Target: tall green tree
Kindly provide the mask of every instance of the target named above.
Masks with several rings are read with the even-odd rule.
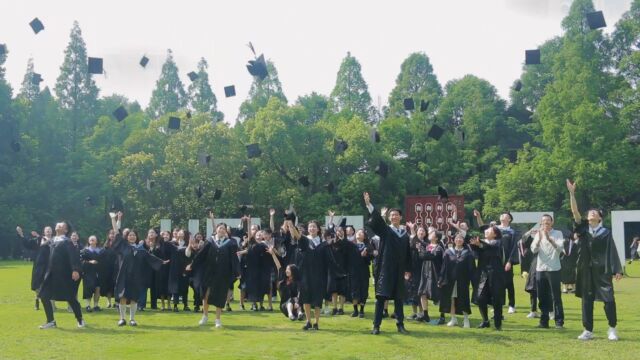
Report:
[[[217,110],[217,99],[213,91],[209,81],[208,62],[202,57],[198,64],[198,78],[189,85],[188,90],[188,97],[190,102],[189,107],[199,113],[209,113],[215,121],[223,120],[223,114]]]
[[[405,114],[404,105],[404,99],[410,98],[414,99],[417,114],[419,110],[421,101],[429,101],[429,112],[433,113],[440,101],[443,94],[442,87],[433,71],[433,68],[427,55],[423,53],[412,53],[403,62],[401,66],[401,70],[396,79],[396,84],[389,96],[389,114],[395,116],[402,116]]]
[[[29,58],[26,72],[23,78],[20,91],[18,97],[25,99],[30,102],[34,101],[40,92],[39,84],[37,84],[33,81],[35,72],[34,67],[33,58]]]
[[[88,59],[86,45],[83,39],[79,23],[75,21],[71,30],[69,43],[65,51],[65,56],[55,87],[55,93],[61,108],[65,111],[65,116],[69,122],[68,130],[71,146],[74,150],[79,139],[88,134],[95,121],[96,104],[99,91],[94,81],[88,71]]]
[[[152,118],[157,118],[170,112],[175,112],[187,105],[188,99],[182,82],[179,77],[179,73],[178,68],[173,58],[172,50],[167,50],[167,56],[162,68],[160,77],[157,81],[148,106],[146,110],[147,115]]]
[[[348,114],[359,116],[363,120],[367,121],[375,110],[372,106],[372,100],[368,90],[368,86],[363,77],[361,71],[361,66],[357,59],[348,52],[346,57],[342,61],[337,76],[336,83],[330,95],[330,108],[335,112],[345,112]]]

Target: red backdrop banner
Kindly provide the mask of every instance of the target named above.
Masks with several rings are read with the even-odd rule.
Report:
[[[432,226],[443,232],[446,236],[451,236],[451,225],[449,225],[448,220],[459,221],[464,219],[464,197],[459,195],[450,195],[447,201],[442,200],[436,195],[413,195],[405,197],[405,206],[404,219],[418,224],[424,224],[425,227]]]

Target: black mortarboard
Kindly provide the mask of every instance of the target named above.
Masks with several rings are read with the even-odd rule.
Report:
[[[440,199],[444,199],[448,200],[448,194],[447,190],[443,187],[442,186],[438,186],[437,189]]]
[[[403,102],[404,108],[407,111],[413,111],[415,108],[415,104],[413,98],[405,98]]]
[[[41,31],[44,30],[44,26],[42,22],[36,17],[29,23],[30,27],[31,27],[35,34],[37,34]]]
[[[209,164],[212,156],[206,153],[200,153],[198,157],[198,161],[199,165],[205,166]]]
[[[309,180],[307,176],[302,176],[298,178],[298,182],[304,187],[308,187],[310,184]]]
[[[203,194],[203,189],[201,185],[199,185],[199,186],[195,188],[195,193],[198,199],[202,198]]]
[[[375,169],[375,173],[383,177],[386,177],[388,174],[388,170],[389,172],[388,166],[384,161],[380,161],[378,165],[377,165]]]
[[[284,220],[289,220],[295,223],[296,217],[295,212],[291,211],[285,210],[284,215]]]
[[[436,141],[440,139],[444,133],[444,129],[435,124],[434,124],[429,131],[427,135],[432,138],[436,140]]]
[[[586,14],[586,17],[589,28],[593,30],[606,27],[607,26],[605,21],[604,16],[602,11],[594,11],[596,12],[591,12]]]
[[[41,75],[37,73],[33,73],[31,81],[33,85],[39,85],[43,80]]]
[[[259,146],[259,144],[256,143],[252,144],[246,145],[247,153],[248,158],[250,159],[258,157],[262,154],[262,152]]]
[[[180,125],[181,121],[180,118],[176,117],[171,117],[169,118],[168,127],[169,129],[178,130],[180,129]]]
[[[346,228],[347,222],[347,218],[345,217],[343,217],[340,222],[338,226],[342,228]]]
[[[7,51],[6,44],[0,44],[0,55],[3,55],[7,53]]]
[[[254,60],[250,60],[247,68],[250,74],[257,77],[261,80],[264,80],[268,76],[268,72],[266,62],[262,53],[259,57]]]
[[[88,60],[88,72],[91,74],[102,74],[103,72],[103,59],[101,58],[97,58],[89,57]]]
[[[21,148],[21,144],[16,140],[11,142],[11,149],[15,152],[20,152]]]
[[[420,109],[421,112],[423,112],[427,111],[428,108],[430,103],[429,101],[421,100]]]
[[[241,170],[240,177],[242,179],[250,179],[253,175],[253,173],[249,168],[245,167]]]
[[[197,80],[199,76],[196,72],[192,71],[187,74],[190,80],[193,81]]]
[[[144,68],[148,64],[149,60],[149,58],[145,56],[144,56],[140,59],[139,64]]]
[[[533,50],[526,50],[525,53],[525,64],[528,65],[540,64],[541,62],[541,54],[539,49],[535,49]]]
[[[225,87],[224,88],[225,97],[232,97],[236,95],[235,87],[234,85],[230,85]]]
[[[334,143],[334,149],[337,154],[340,154],[344,152],[348,148],[348,144],[346,141],[342,140],[335,140]]]
[[[193,118],[192,117],[192,115],[191,111],[187,111],[186,113],[186,117],[189,119]]]
[[[335,191],[335,184],[333,182],[329,182],[325,187],[326,187],[327,192],[332,193],[336,192]]]
[[[213,200],[218,200],[220,199],[222,194],[222,190],[218,189],[216,189],[214,193]]]
[[[517,92],[519,92],[522,88],[522,82],[519,80],[517,80],[514,86],[514,90]]]
[[[509,150],[509,151],[507,156],[510,162],[515,163],[517,160],[517,150]]]
[[[119,122],[125,119],[128,115],[128,113],[126,109],[121,104],[113,113],[113,115]]]
[[[376,143],[380,142],[380,136],[376,129],[372,129],[371,132],[371,141]]]

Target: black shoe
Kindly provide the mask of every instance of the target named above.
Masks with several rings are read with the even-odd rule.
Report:
[[[395,319],[397,318],[395,311],[393,311],[395,312],[391,314],[390,318]]]
[[[345,314],[343,309],[339,309],[338,311],[338,315],[344,315]]]
[[[386,308],[385,310],[384,308],[382,317],[384,318],[388,318],[389,316],[388,310]]]
[[[193,312],[196,313],[200,312],[200,307],[196,305],[197,306],[194,306]]]
[[[444,317],[440,317],[437,323],[437,325],[443,325],[447,322],[446,321]]]
[[[303,326],[302,330],[306,331],[312,328],[312,326],[310,322],[308,322]]]
[[[124,326],[126,325],[126,321],[124,319],[120,319],[122,320],[119,320],[118,325],[119,327]]]
[[[320,330],[319,329],[318,323],[317,323],[313,324],[313,325],[312,329],[318,331],[316,330]]]
[[[179,312],[179,310],[177,306],[174,306],[173,311],[174,312]]]
[[[426,323],[430,323],[431,319],[430,319],[429,315],[426,315],[422,317],[421,320],[422,321]]]
[[[488,321],[484,321],[476,328],[489,328],[490,326],[490,322]]]
[[[98,312],[103,310],[98,306],[95,306],[92,308],[94,309],[92,310]]]
[[[265,307],[261,305],[259,309],[259,311],[262,311],[260,312],[267,310],[264,308]]]
[[[409,319],[407,320],[416,320],[418,319],[418,315],[414,313],[415,314],[413,314],[407,318]]]
[[[380,330],[379,327],[376,327],[374,326],[371,332],[371,334],[375,335],[379,335],[380,334]]]
[[[364,311],[360,311],[359,314],[359,318],[364,318],[365,316],[365,315]]]
[[[335,307],[332,311],[332,315],[334,316],[338,314],[338,309],[336,308]]]
[[[359,313],[356,309],[351,315],[351,317],[355,318],[359,316]]]
[[[549,328],[549,324],[547,323],[542,323],[542,322],[538,324],[537,327],[538,328],[548,329]]]
[[[130,320],[129,325],[132,326],[137,326],[137,322],[134,320]]]
[[[496,326],[495,329],[497,331],[502,331],[502,327],[500,326]]]
[[[153,310],[157,310],[158,308],[156,304],[155,306],[151,306],[150,309]]]
[[[397,331],[402,334],[409,334],[409,333],[405,328],[403,324],[398,324],[397,327]]]
[[[244,312],[245,308],[244,303],[242,306],[241,304],[241,308]]]
[[[187,306],[186,305],[183,307],[183,311],[191,311],[191,309]],[[230,311],[229,309],[228,311]]]
[[[91,311],[92,313],[92,308],[90,306],[86,306],[85,309],[85,311],[90,313]]]

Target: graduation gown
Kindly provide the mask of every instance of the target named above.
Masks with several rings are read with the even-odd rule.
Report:
[[[238,250],[238,244],[236,240],[227,238],[222,240],[219,246],[213,238],[209,238],[193,259],[192,268],[197,274],[199,271],[200,294],[204,297],[209,289],[208,299],[208,304],[222,308],[226,303],[229,286],[238,277],[240,272],[239,265],[239,260],[236,254]]]
[[[379,211],[375,207],[373,211],[370,215],[370,226],[373,231],[380,239],[378,254],[374,262],[374,277],[376,280],[376,296],[388,299],[404,300],[406,293],[405,294],[404,272],[411,272],[411,262],[409,242],[409,235],[405,230],[399,234],[386,224]]]
[[[614,291],[613,287],[612,276],[618,273],[622,273],[622,267],[611,231],[603,227],[593,236],[589,230],[589,225],[587,220],[583,220],[580,224],[574,222],[574,229],[579,235],[579,239],[578,243],[579,253],[577,263],[576,286],[575,293],[577,297],[581,297],[593,298],[598,301],[609,302],[614,301]]]
[[[99,269],[100,255],[103,249],[97,248],[93,251],[89,246],[80,251],[80,256],[82,265],[83,293],[83,299],[88,299],[92,297],[96,288],[100,287],[99,278]],[[93,264],[89,263],[92,259],[99,263]]]
[[[484,303],[502,304],[504,296],[504,268],[502,264],[502,246],[500,240],[496,240],[490,241],[482,239],[483,247],[471,245],[478,255],[478,261],[477,272],[479,272],[478,281],[476,292],[477,303],[481,304]]]
[[[570,239],[565,239],[564,244],[564,251],[561,257],[561,282],[565,284],[574,284],[576,281],[576,268],[578,256],[578,247],[576,243]]]
[[[455,287],[456,293],[455,306],[456,314],[471,313],[469,287],[476,269],[474,256],[470,249],[466,247],[461,250],[452,249],[448,249],[444,252],[443,261],[438,283],[441,289],[440,310],[441,313],[449,313],[451,309],[452,296]]]
[[[307,236],[302,236],[298,241],[298,249],[301,251],[297,257],[298,263],[297,265],[300,270],[301,279],[300,286],[300,302],[304,304],[309,304],[313,307],[321,307],[327,290],[327,281],[331,270],[336,274],[343,275],[343,270],[339,269],[327,242],[321,242],[316,246]]]
[[[287,306],[288,303],[299,304],[299,295],[300,297],[299,289],[300,285],[298,281],[293,281],[288,284],[286,280],[282,280],[279,286],[280,302],[280,309],[283,314],[288,317],[288,313]]]
[[[50,246],[50,254],[42,284],[40,288],[39,295],[44,300],[70,301],[77,298],[77,290],[76,283],[72,278],[72,272],[76,272],[81,273],[82,270],[80,260],[80,256],[78,250],[70,240],[65,235],[64,240],[58,241],[50,240],[47,246]]]
[[[420,281],[418,289],[418,295],[425,296],[432,301],[437,302],[440,300],[440,289],[438,286],[438,282],[442,265],[444,250],[440,244],[433,245],[429,244],[421,248],[418,254],[418,258],[422,263],[420,277]]]
[[[22,237],[21,242],[23,247],[34,252],[35,256],[33,262],[31,276],[31,290],[36,291],[40,288],[47,270],[47,266],[49,261],[50,251],[51,248],[48,243],[42,244],[42,238],[41,237],[29,239]]]
[[[370,278],[370,271],[371,261],[373,258],[373,248],[371,244],[357,243],[353,246],[354,251],[352,265],[350,275],[350,280],[351,300],[358,300],[359,303],[364,304],[368,298]],[[367,251],[366,256],[362,256],[362,252],[366,249]]]
[[[101,296],[111,296],[114,294],[115,280],[116,273],[115,270],[117,260],[117,256],[111,247],[105,247],[100,254],[98,261],[98,278],[99,284],[101,291]]]
[[[177,245],[172,243],[167,245],[167,249],[170,249],[167,255],[170,259],[168,276],[168,284],[167,288],[169,294],[184,294],[188,289],[189,280],[185,270],[190,261],[185,254],[186,246],[175,246]]]
[[[264,243],[256,243],[248,248],[247,254],[244,256],[246,268],[245,276],[246,293],[250,302],[263,302],[265,295],[270,291],[271,272],[274,266],[274,263],[271,254],[267,253],[267,245]]]
[[[123,238],[121,234],[117,234],[112,247],[117,257],[116,263],[115,294],[116,301],[122,298],[129,300],[137,301],[140,297],[142,291],[146,291],[149,281],[150,268],[156,270],[160,269],[163,260],[151,254],[145,249],[139,246],[130,244]]]
[[[169,287],[169,277],[170,269],[172,265],[172,260],[169,264],[162,264],[159,270],[155,271],[152,286],[154,287],[157,298],[167,298],[170,296]],[[173,246],[171,243],[162,241],[159,245],[153,249],[151,253],[157,257],[163,260],[171,260],[171,249]]]
[[[345,277],[338,277],[332,270],[328,276],[327,291],[328,299],[331,299],[331,294],[336,293],[342,296],[346,296],[348,301],[350,301],[351,294],[349,288],[349,277],[353,260],[353,256],[355,251],[353,244],[345,238],[333,242],[329,247],[338,267],[336,268],[344,270],[348,275]]]
[[[410,279],[406,280],[407,298],[413,302],[413,304],[420,304],[420,297],[418,291],[421,279],[422,271],[422,262],[419,258],[419,251],[415,246],[418,242],[421,246],[425,243],[416,238],[412,238],[410,242],[410,254],[412,267],[411,270],[412,275]]]
[[[537,254],[534,254],[531,250],[531,245],[534,238],[530,235],[526,235],[520,240],[519,245],[521,256],[521,263],[522,271],[528,271],[528,276],[525,283],[525,290],[529,293],[535,293],[537,290],[536,286],[537,262]]]

